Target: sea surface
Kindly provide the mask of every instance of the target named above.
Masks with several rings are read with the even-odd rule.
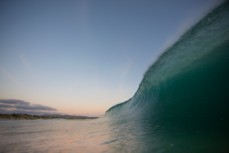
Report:
[[[120,129],[111,128],[108,123],[104,120],[99,119],[95,120],[77,120],[55,119],[50,120],[16,120],[0,121],[0,152],[3,153],[77,153],[108,152],[112,152],[111,146],[121,137],[112,135],[113,131],[120,130]],[[114,148],[113,152],[117,151],[118,148]],[[123,142],[126,140],[122,140]]]
[[[121,120],[113,122],[106,118],[100,118],[102,119],[88,120],[67,120],[63,119],[41,120],[16,120],[0,121],[0,153],[165,153],[217,153],[229,153],[228,138],[225,136],[216,132],[209,133],[195,130],[187,132],[174,130],[170,131],[173,134],[163,133],[160,132],[160,125],[156,125],[150,124],[150,122],[146,120],[124,122],[126,121]]]
[[[151,65],[144,75],[143,79],[133,97],[124,102],[120,102],[116,105],[107,110],[103,117],[93,120],[63,120],[59,119],[47,120],[40,120],[0,121],[0,152],[5,153],[31,153],[35,152],[40,153],[54,153],[58,152],[75,153],[95,153],[99,152],[112,153],[212,153],[229,153],[229,1],[225,1],[224,3],[213,10],[181,36],[175,43],[163,52],[156,62]]]
[[[138,153],[143,152],[149,152],[153,150],[160,152],[164,149],[158,148],[157,141],[157,137],[154,132],[150,130],[150,127],[145,127],[145,130],[142,129],[141,125],[137,125],[136,123],[131,121],[129,122],[110,122],[108,118],[99,118],[101,119],[87,120],[71,120],[61,119],[39,120],[14,120],[0,121],[0,152],[3,153],[95,153],[99,152],[101,153],[134,152]],[[169,148],[174,146],[176,144],[167,144]]]

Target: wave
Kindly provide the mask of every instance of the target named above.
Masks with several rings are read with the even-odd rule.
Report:
[[[142,82],[141,82],[137,91],[133,97],[126,101],[116,105],[107,110],[105,115],[113,119],[133,119],[137,120],[142,119],[148,119],[154,123],[170,127],[175,125],[179,127],[178,125],[188,125],[184,127],[200,126],[223,127],[226,131],[229,127],[228,123],[229,119],[229,62],[229,2],[226,1],[212,11],[180,37],[180,39],[163,53],[153,65],[151,65],[144,75]]]

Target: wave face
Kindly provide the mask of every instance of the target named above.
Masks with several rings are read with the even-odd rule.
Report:
[[[228,134],[229,125],[229,2],[227,1],[215,9],[180,37],[178,41],[164,52],[152,66],[147,70],[137,91],[133,97],[127,101],[116,105],[106,111],[106,116],[112,119],[123,120],[146,120],[155,125],[159,125],[165,129],[170,129],[175,128],[181,130],[193,129],[202,130],[220,130]]]

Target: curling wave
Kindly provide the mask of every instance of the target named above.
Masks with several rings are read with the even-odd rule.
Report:
[[[177,42],[165,51],[152,66],[148,69],[143,78],[135,95],[130,99],[122,103],[115,105],[106,111],[106,116],[113,119],[138,120],[146,119],[155,124],[168,128],[176,127],[177,128],[203,128],[210,127],[210,129],[214,129],[219,128],[225,132],[229,129],[229,58],[229,2],[227,1],[215,9],[201,20],[184,34],[180,38]]]

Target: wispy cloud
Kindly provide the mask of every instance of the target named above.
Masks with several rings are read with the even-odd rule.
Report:
[[[19,113],[36,114],[42,114],[56,112],[57,110],[51,107],[42,105],[31,104],[28,102],[22,100],[12,99],[0,99],[0,113]]]
[[[22,64],[25,69],[31,74],[35,74],[35,72],[32,65],[30,60],[29,59],[24,53],[20,53],[19,57]]]
[[[131,60],[130,56],[126,55],[126,61],[125,59],[126,62],[123,66],[121,70],[121,73],[120,73],[123,79],[124,78],[125,79],[128,75],[130,71],[133,66],[133,63],[134,65],[132,58]]]
[[[118,86],[118,88],[117,92],[124,97],[127,97],[131,95],[129,95],[129,91],[126,87],[126,85],[125,85],[131,72],[132,67],[133,69],[134,63],[134,59],[127,55],[126,54],[126,58],[125,62],[120,69],[118,75],[119,73],[120,78]]]
[[[15,84],[19,84],[19,82],[11,73],[4,69],[5,68],[0,67],[0,74],[1,74],[5,77],[11,82]]]

